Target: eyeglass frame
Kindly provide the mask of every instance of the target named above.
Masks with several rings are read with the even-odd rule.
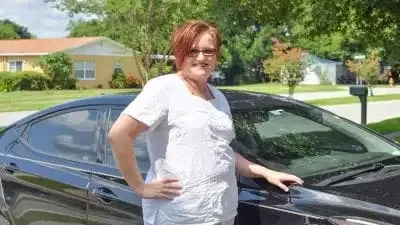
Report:
[[[187,52],[187,56],[192,57],[197,57],[200,53],[201,52],[202,52],[204,56],[213,56],[217,54],[218,50],[217,49],[213,49],[209,48],[211,49],[200,50],[196,49],[191,49]],[[207,54],[206,52],[211,52],[211,54]],[[193,53],[194,52],[196,53]]]

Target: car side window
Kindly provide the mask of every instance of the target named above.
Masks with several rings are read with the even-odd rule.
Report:
[[[134,142],[134,146],[137,164],[138,169],[143,173],[147,173],[150,167],[150,163],[147,149],[146,134],[147,133],[143,133],[138,136]],[[110,166],[114,167],[116,166],[112,151],[112,147],[108,140],[107,139],[106,152],[106,164]],[[111,109],[109,119],[107,132],[108,134],[109,130],[118,118],[120,115],[122,111],[122,109]]]
[[[99,132],[98,120],[99,114],[99,110],[95,109],[85,109],[77,111],[73,111],[51,116],[33,123],[30,128],[27,139],[28,143],[38,151],[50,155],[66,159],[88,162],[96,162],[98,157],[97,156],[96,149]]]
[[[268,167],[278,170],[296,174],[302,176],[309,176],[327,170],[347,166],[350,161],[350,157],[356,157],[368,151],[358,140],[342,132],[336,130],[326,125],[321,121],[315,118],[310,114],[300,112],[296,112],[294,108],[266,110],[239,112],[233,113],[237,140],[241,147],[239,150],[254,158]]]

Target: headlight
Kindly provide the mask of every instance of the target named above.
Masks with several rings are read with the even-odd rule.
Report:
[[[354,217],[333,217],[328,219],[329,222],[335,225],[394,225],[384,222],[376,221],[369,219]]]

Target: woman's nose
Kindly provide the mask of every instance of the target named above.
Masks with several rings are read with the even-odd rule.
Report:
[[[205,57],[203,52],[199,52],[199,54],[197,56],[197,60],[204,60]]]

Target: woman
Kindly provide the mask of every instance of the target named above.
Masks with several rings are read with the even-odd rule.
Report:
[[[221,38],[216,26],[200,21],[188,21],[173,33],[171,38],[173,54],[176,58],[177,73],[160,76],[149,81],[140,93],[121,114],[109,132],[109,138],[117,166],[129,185],[143,200],[143,209],[144,223],[148,225],[184,225],[189,224],[204,225],[227,224],[232,225],[237,212],[238,196],[235,173],[251,177],[261,177],[286,191],[289,189],[282,182],[302,184],[302,180],[295,176],[270,170],[262,166],[250,162],[231,149],[230,144],[235,136],[229,105],[224,95],[218,90],[207,82],[217,62],[217,58],[221,43]],[[131,142],[143,131],[147,131],[149,158],[152,166],[144,182],[136,166],[135,153]]]

